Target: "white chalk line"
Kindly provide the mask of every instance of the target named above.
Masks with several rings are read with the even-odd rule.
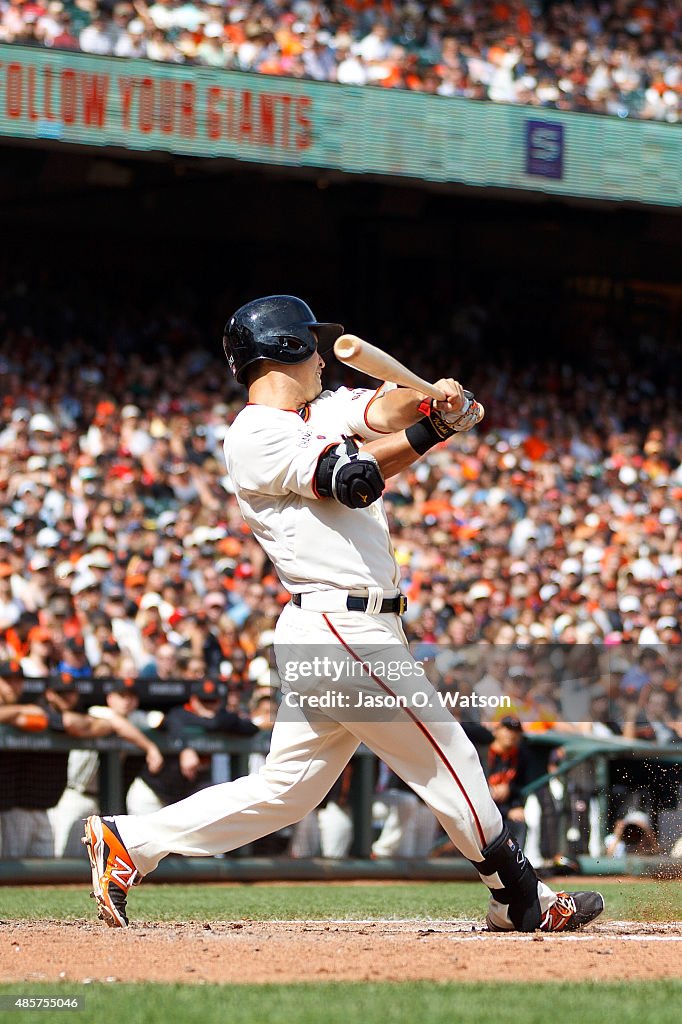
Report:
[[[558,933],[554,936],[548,936],[548,940],[552,942],[555,937],[563,942],[571,941],[584,942],[612,941],[655,942],[682,942],[682,936],[668,935],[627,934],[596,932],[582,934],[566,933]],[[465,941],[489,941],[492,933],[480,933],[464,934],[446,933],[448,938]],[[507,940],[520,941],[544,941],[544,934],[540,940],[535,934],[509,933]]]
[[[427,932],[431,928],[436,933],[458,941],[489,941],[491,937],[500,938],[506,941],[542,941],[546,937],[540,933],[492,932],[485,929],[478,922],[459,921],[400,919],[325,919],[308,920],[304,919],[273,919],[242,923],[247,924],[257,924],[298,925],[319,929],[331,926],[376,926],[409,925],[413,926],[415,934]],[[642,928],[642,922],[616,921],[611,923],[614,931],[589,931],[578,933],[563,933],[547,934],[549,941],[559,935],[562,941],[580,941],[621,940],[639,942],[682,942],[682,935],[649,933],[630,933],[614,929]],[[682,922],[666,922],[665,927],[682,927]],[[476,930],[457,930],[458,927],[464,929],[468,927]]]

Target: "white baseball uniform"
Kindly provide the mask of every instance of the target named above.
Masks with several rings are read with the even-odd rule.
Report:
[[[146,816],[116,816],[119,833],[140,874],[147,874],[168,852],[200,857],[232,850],[297,821],[320,803],[358,746],[363,741],[425,801],[463,855],[474,861],[482,861],[481,850],[499,836],[504,824],[491,796],[476,752],[461,727],[450,715],[435,715],[412,705],[416,688],[436,707],[436,694],[411,657],[398,614],[380,614],[381,600],[397,595],[399,577],[381,498],[367,508],[352,509],[315,493],[315,474],[320,456],[345,435],[364,441],[380,436],[367,422],[367,410],[379,392],[342,389],[324,392],[301,412],[248,404],[236,418],[225,439],[226,462],[244,518],[271,559],[288,591],[301,597],[301,607],[288,603],[277,622],[275,640],[278,665],[286,693],[274,727],[269,755],[259,772],[205,790]],[[346,663],[342,683],[344,704],[311,716],[310,700],[330,692],[330,677],[309,675],[287,683],[288,665],[311,660],[313,651],[333,649]],[[364,700],[405,702],[393,711],[365,714]],[[511,927],[506,906],[491,901],[490,918],[501,927]],[[368,601],[368,611],[347,611],[348,595],[364,596]],[[553,891],[538,882],[542,914],[555,899]],[[387,672],[386,666],[398,662],[403,666],[398,674]],[[360,702],[363,710],[349,714]],[[495,885],[496,876],[482,880]]]
[[[365,509],[351,509],[333,500],[317,500],[314,477],[320,455],[344,435],[369,440],[382,436],[367,425],[366,411],[377,393],[363,389],[350,390],[325,391],[302,413],[248,404],[236,418],[225,439],[224,447],[229,476],[236,486],[237,499],[244,518],[270,558],[287,590],[292,593],[338,589],[366,592],[369,587],[379,587],[391,595],[397,594],[399,577],[382,502],[377,501]]]

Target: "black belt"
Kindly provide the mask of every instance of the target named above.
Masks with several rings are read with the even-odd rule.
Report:
[[[393,598],[383,599],[379,612],[381,614],[404,614],[407,608],[407,598],[401,594]],[[346,607],[348,611],[366,611],[368,604],[368,598],[353,596],[348,596],[346,602]],[[293,604],[300,607],[301,603],[301,594],[293,594],[291,598]]]

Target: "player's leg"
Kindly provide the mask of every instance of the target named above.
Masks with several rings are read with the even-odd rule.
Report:
[[[473,863],[491,893],[488,921],[491,928],[529,930],[542,926],[550,930],[574,926],[598,915],[604,905],[599,895],[593,900],[581,899],[586,911],[563,900],[540,880],[509,833],[491,796],[478,754],[459,723],[440,704],[437,694],[409,653],[399,621],[394,616],[355,616],[343,614],[322,616],[336,643],[350,658],[367,666],[361,676],[351,675],[348,686],[354,696],[353,705],[362,704],[357,719],[345,724],[429,805],[456,847]],[[396,708],[376,708],[371,704],[374,696],[397,703]],[[386,672],[386,666],[400,664],[400,671]],[[367,696],[367,708],[361,702]]]
[[[317,809],[307,814],[298,822],[294,826],[289,849],[289,855],[293,858],[297,859],[315,857],[319,856],[321,851],[320,832]]]
[[[102,916],[111,927],[127,925],[126,900],[128,889],[156,867],[161,859],[171,853],[193,856],[209,856],[240,847],[297,821],[320,803],[357,748],[359,741],[341,725],[327,718],[311,724],[298,711],[288,708],[278,718],[273,730],[270,751],[262,768],[256,773],[202,790],[186,799],[144,816],[118,815],[112,818],[93,817],[87,820],[84,839],[91,862],[93,889]]]
[[[359,742],[337,723],[327,720],[311,723],[289,710],[286,715],[280,714],[273,730],[270,753],[258,773],[204,789],[183,800],[143,817],[117,816],[115,820],[122,839],[141,874],[148,874],[169,852],[189,856],[206,856],[238,848],[297,821],[322,800],[356,749]]]
[[[144,815],[156,812],[164,807],[164,803],[152,790],[142,778],[138,776],[132,782],[128,789],[126,796],[126,810],[129,815]]]
[[[412,851],[411,855],[417,858],[429,856],[434,846],[438,832],[438,822],[431,810],[423,801],[418,801],[417,808],[411,823],[411,833]]]
[[[328,858],[342,858],[347,856],[353,841],[353,820],[350,811],[333,800],[329,800],[324,807],[319,810],[318,815],[320,838],[321,856]]]
[[[43,857],[50,858],[54,856],[54,839],[52,829],[46,811],[15,807],[2,813],[3,857],[10,859],[32,857]]]
[[[574,898],[556,893],[539,879],[506,827],[490,795],[477,753],[458,722],[423,721],[418,711],[405,722],[391,721],[353,723],[347,726],[405,781],[434,813],[457,848],[472,862],[491,894],[487,919],[490,929],[529,931],[539,927],[555,930],[589,922],[604,908],[599,894],[580,894],[580,906],[576,906]]]
[[[381,794],[382,802],[389,808],[380,834],[372,845],[372,853],[375,858],[406,857],[413,856],[412,827],[418,803],[418,799],[414,793],[404,790],[390,789]]]
[[[98,808],[97,802],[92,796],[80,792],[67,786],[63,792],[57,804],[46,812],[54,835],[54,856],[58,858],[65,857],[77,857],[81,855],[81,847],[82,823],[84,818],[97,812]]]

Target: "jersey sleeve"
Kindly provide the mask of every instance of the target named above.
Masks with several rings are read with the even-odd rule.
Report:
[[[347,422],[349,436],[355,436],[364,441],[373,440],[385,435],[388,431],[376,430],[370,426],[368,414],[373,403],[388,392],[397,388],[397,384],[386,382],[378,386],[377,390],[339,388],[335,394],[337,402],[341,405],[344,416]]]
[[[278,422],[259,425],[253,424],[251,430],[241,432],[238,438],[230,431],[225,440],[225,455],[228,473],[239,490],[274,495],[294,493],[313,499],[320,497],[315,488],[315,476],[319,460],[325,451],[341,442],[341,436],[316,434],[301,420],[292,419],[291,425],[282,422],[281,417]]]

